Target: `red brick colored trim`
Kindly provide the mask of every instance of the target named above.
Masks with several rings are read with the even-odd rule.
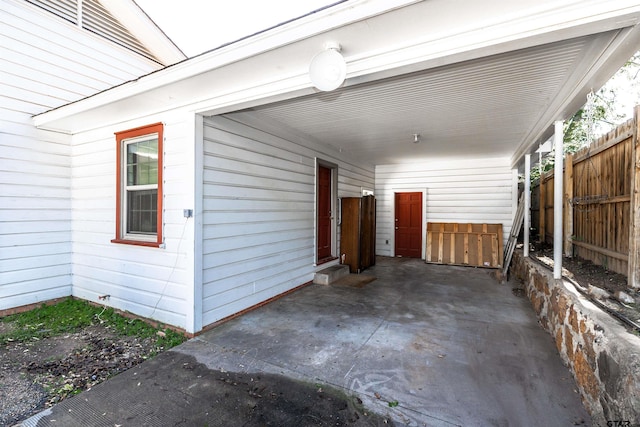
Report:
[[[314,283],[310,281],[303,284],[268,299],[260,303],[256,304],[241,311],[224,318],[215,322],[205,326],[201,331],[195,333],[195,337],[218,326],[229,321],[247,313],[270,303],[288,295]]]
[[[153,124],[115,133],[116,137],[116,152],[117,156],[116,161],[116,237],[110,241],[113,243],[129,244],[141,246],[160,247],[163,242],[163,151],[164,136],[163,134],[164,126],[162,122]],[[157,210],[157,237],[156,242],[151,242],[129,239],[125,239],[121,229],[122,221],[122,149],[124,140],[156,133],[158,134],[158,179]]]
[[[0,318],[29,311],[40,307],[43,305],[53,305],[63,301],[71,297],[69,296],[62,297],[53,299],[39,302],[25,305],[7,309],[0,310]]]

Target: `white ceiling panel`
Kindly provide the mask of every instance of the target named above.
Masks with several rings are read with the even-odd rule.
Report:
[[[329,144],[356,158],[375,165],[438,159],[509,157],[514,166],[520,166],[524,153],[531,153],[551,135],[554,121],[568,119],[584,104],[588,91],[598,89],[640,47],[640,6],[636,0],[494,0],[490,2],[438,0],[350,0],[225,46],[79,101],[34,117],[35,125],[44,129],[75,134],[109,126],[118,128],[125,122],[153,117],[162,120],[168,112],[178,111],[199,116],[243,113],[240,118],[283,126],[318,143]],[[347,66],[347,78],[342,88],[329,93],[317,93],[309,80],[309,62],[329,42],[340,43]],[[415,133],[420,134],[421,143],[413,144]]]
[[[261,119],[276,122],[303,134],[316,141],[331,145],[354,157],[372,164],[389,164],[466,155],[473,157],[497,157],[510,156],[536,132],[543,113],[573,80],[591,64],[593,53],[598,51],[600,45],[605,46],[613,34],[600,34],[526,49],[363,84],[249,109]],[[420,134],[420,143],[413,143],[413,134]]]

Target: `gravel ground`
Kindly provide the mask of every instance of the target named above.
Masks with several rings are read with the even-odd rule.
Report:
[[[38,408],[43,408],[47,398],[47,394],[43,387],[25,378],[23,373],[15,371],[5,371],[3,368],[0,374],[0,382],[2,390],[0,394],[0,426],[9,426],[18,421],[24,418],[24,414],[30,414]]]

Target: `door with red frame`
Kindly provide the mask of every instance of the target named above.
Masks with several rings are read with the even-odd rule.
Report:
[[[421,258],[422,248],[422,192],[401,192],[395,194],[395,255],[400,257]]]
[[[317,261],[320,262],[332,259],[332,206],[331,181],[332,169],[318,164],[318,172],[317,229]]]

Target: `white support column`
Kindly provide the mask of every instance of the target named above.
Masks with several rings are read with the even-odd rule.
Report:
[[[554,256],[554,279],[561,279],[562,275],[563,234],[563,121],[556,121],[554,124],[554,145],[555,149],[554,178],[554,238],[553,242]]]
[[[525,158],[525,162],[524,169],[525,167],[524,182],[524,218],[523,222],[524,234],[524,244],[523,253],[524,257],[529,257],[530,222],[530,214],[531,192],[531,176],[530,172],[531,166],[531,155],[526,153]]]

